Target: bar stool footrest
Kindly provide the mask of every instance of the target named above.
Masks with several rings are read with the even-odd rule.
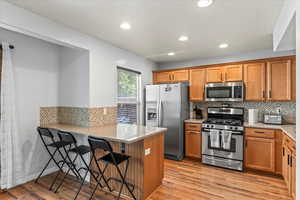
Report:
[[[121,184],[123,183],[121,179],[111,177],[111,178],[108,179],[107,182],[112,181],[110,180],[117,182]],[[135,188],[136,187],[132,184],[128,182],[126,182],[130,188],[131,192],[133,192]]]

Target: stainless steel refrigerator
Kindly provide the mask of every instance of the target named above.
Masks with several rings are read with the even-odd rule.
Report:
[[[165,140],[165,158],[176,160],[182,160],[184,156],[184,122],[189,116],[188,86],[188,83],[176,83],[172,84],[149,85],[145,86],[145,126],[151,126],[164,127],[168,129],[165,135],[164,142]]]

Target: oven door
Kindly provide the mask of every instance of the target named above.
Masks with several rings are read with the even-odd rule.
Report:
[[[230,159],[239,160],[243,161],[244,143],[243,136],[242,134],[237,132],[238,133],[233,132],[231,138],[231,140],[230,149],[223,149],[221,144],[220,147],[221,148],[217,148],[211,147],[210,136],[210,132],[205,130],[202,130],[202,154],[204,155],[215,156]],[[220,143],[222,140],[222,135],[220,132]]]
[[[229,82],[225,83],[210,83],[205,85],[205,97],[206,101],[243,101],[243,95],[244,91],[243,84],[242,82]]]

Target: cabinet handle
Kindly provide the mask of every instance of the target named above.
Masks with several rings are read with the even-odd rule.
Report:
[[[175,78],[174,74],[172,75],[173,79],[171,80],[175,80]]]
[[[289,154],[287,158],[288,164],[289,166],[290,164],[290,156]]]
[[[259,131],[255,131],[255,133],[257,133],[262,134],[266,132]]]
[[[227,72],[225,72],[225,81],[227,81]]]
[[[293,160],[291,155],[290,158],[290,165],[292,168],[292,160]]]
[[[223,80],[223,73],[220,74],[221,80],[222,82]]]
[[[247,140],[245,140],[245,147],[247,147]]]
[[[263,91],[262,94],[262,98],[265,98],[265,91]]]
[[[269,93],[269,97],[271,100],[272,96],[272,93],[270,89]]]
[[[283,157],[285,154],[285,148],[283,146],[283,152],[282,150],[283,153]]]

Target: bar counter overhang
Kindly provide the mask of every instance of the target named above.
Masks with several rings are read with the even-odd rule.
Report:
[[[72,125],[60,124],[47,124],[40,127],[70,132],[86,141],[88,136],[103,138],[110,142],[115,152],[124,153],[127,155],[131,156],[126,180],[130,183],[135,185],[134,193],[137,199],[144,200],[158,187],[162,184],[162,180],[164,176],[164,134],[167,130],[166,128],[148,127],[138,125],[124,124],[109,125],[96,127],[84,127]],[[111,177],[119,178],[116,170],[110,166],[105,173],[106,176]],[[110,184],[116,193],[119,189],[120,185],[119,183],[111,182]],[[122,195],[126,198],[130,198],[130,195],[127,189],[123,189]],[[99,157],[105,153],[101,151],[97,152]],[[124,171],[125,165],[121,164],[120,168]],[[96,170],[96,167],[93,162],[92,169]],[[95,185],[95,180],[91,179],[91,183]],[[101,164],[100,166],[105,166]]]

